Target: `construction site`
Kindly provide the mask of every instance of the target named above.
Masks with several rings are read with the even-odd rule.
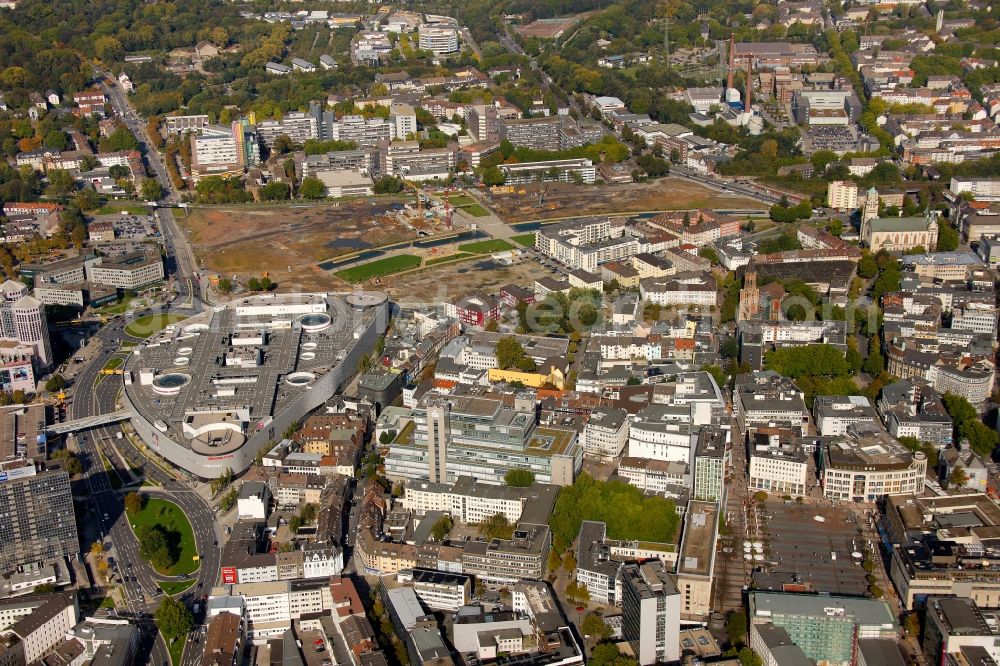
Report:
[[[534,184],[502,188],[489,193],[489,204],[498,215],[509,223],[572,216],[633,213],[704,208],[717,209],[760,209],[761,203],[738,195],[721,192],[687,179],[668,177],[649,182],[590,186],[561,183]]]
[[[477,212],[471,199],[467,202],[450,193],[438,197],[416,190],[408,195],[353,200],[348,202],[290,206],[258,205],[191,209],[177,213],[178,222],[188,233],[200,266],[210,273],[210,279],[227,278],[239,284],[265,273],[283,290],[321,290],[344,286],[331,270],[337,265],[349,263],[373,249],[426,238],[451,235],[452,225],[468,227]],[[461,235],[459,241],[475,240],[479,234]],[[428,248],[429,254],[436,254],[441,250]]]

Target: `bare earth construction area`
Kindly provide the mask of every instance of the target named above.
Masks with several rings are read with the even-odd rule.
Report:
[[[509,222],[580,215],[615,214],[661,210],[674,210],[704,208],[745,208],[760,209],[764,204],[740,196],[722,193],[686,179],[668,177],[653,182],[609,185],[582,186],[565,183],[546,183],[542,205],[538,206],[540,185],[517,186],[515,191],[523,193],[493,195],[493,208],[500,217]]]
[[[400,223],[391,210],[392,201],[387,200],[372,204],[363,199],[341,204],[329,204],[304,207],[278,206],[248,206],[192,209],[186,217],[178,215],[180,225],[190,232],[189,236],[199,260],[205,269],[227,276],[250,277],[269,272],[284,290],[289,283],[295,283],[300,291],[329,289],[340,283],[329,273],[318,268],[317,263],[330,258],[381,245],[416,238],[416,232]]]

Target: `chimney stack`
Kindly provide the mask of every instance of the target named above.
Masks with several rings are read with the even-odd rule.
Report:
[[[745,111],[749,113],[751,109],[752,95],[752,55],[748,55],[747,58],[746,92]]]
[[[731,34],[729,45],[729,64],[728,68],[727,91],[733,88],[734,83],[733,79],[734,75],[735,58],[734,39],[734,35]]]

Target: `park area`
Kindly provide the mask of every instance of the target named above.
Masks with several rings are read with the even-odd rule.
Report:
[[[336,277],[347,282],[354,283],[364,282],[372,279],[386,276],[419,267],[422,261],[421,257],[408,254],[401,254],[366,263],[339,271],[335,273]]]
[[[478,203],[471,197],[467,195],[462,194],[458,195],[453,195],[446,197],[447,201],[455,208],[461,209],[468,214],[474,217],[484,217],[489,215],[489,212]]]
[[[433,222],[418,220],[409,228],[400,222],[393,209],[406,200],[402,198],[381,198],[373,202],[363,199],[340,203],[328,203],[305,206],[253,206],[192,208],[186,216],[178,216],[179,225],[187,231],[197,257],[206,269],[227,277],[236,275],[238,279],[258,278],[266,271],[282,290],[327,290],[338,284],[331,274],[316,265],[325,260],[378,246],[415,238],[418,231],[434,232]]]
[[[194,535],[189,521],[179,506],[167,500],[158,498],[146,498],[142,508],[137,512],[128,514],[128,520],[140,544],[140,554],[149,561],[159,574],[169,576],[179,576],[194,573],[200,565],[194,558],[198,555]]]
[[[763,204],[741,196],[720,192],[686,179],[668,177],[645,183],[583,186],[564,183],[552,183],[517,186],[512,194],[493,194],[491,206],[498,215],[507,222],[589,215],[609,215],[668,210],[684,210],[700,208],[744,208],[761,209]],[[539,206],[539,188],[544,188],[544,195]]]
[[[187,318],[183,315],[172,313],[157,313],[139,317],[126,325],[125,331],[128,335],[139,338],[147,338],[160,331],[171,324],[177,323]]]

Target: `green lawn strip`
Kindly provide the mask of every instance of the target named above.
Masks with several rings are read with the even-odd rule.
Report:
[[[447,199],[452,206],[461,207],[471,205],[476,203],[475,199],[467,195],[452,195]]]
[[[172,313],[158,313],[143,316],[136,319],[129,323],[125,328],[126,333],[134,337],[147,338],[163,329],[168,325],[182,321],[187,318],[183,315]]]
[[[109,359],[102,369],[107,370],[113,370],[119,368],[123,365],[123,359],[115,357]]]
[[[192,559],[197,553],[194,536],[190,523],[179,506],[165,499],[150,497],[142,511],[135,515],[129,516],[129,522],[136,533],[144,526],[160,526],[176,540],[178,557],[174,565],[165,571],[159,571],[161,575],[174,576],[192,573],[198,569],[198,562]]]
[[[158,585],[164,592],[166,594],[173,596],[185,591],[195,584],[196,579],[192,578],[193,579],[180,581],[158,581]]]
[[[430,259],[425,262],[425,266],[428,267],[440,264],[455,262],[476,257],[477,255],[469,253],[459,253],[442,257],[438,257],[433,259]]]
[[[536,234],[533,232],[515,236],[510,239],[520,245],[524,247],[534,247],[536,238]]]
[[[99,309],[98,312],[102,314],[110,315],[115,314],[123,314],[127,311],[129,304],[136,298],[125,295],[121,301],[114,305],[110,305]]]
[[[179,666],[182,662],[182,656],[186,642],[186,636],[181,636],[172,643],[164,639],[167,643],[167,647],[173,666]]]
[[[480,254],[492,253],[513,250],[515,247],[505,240],[501,239],[489,239],[465,244],[458,246],[459,251]]]
[[[116,470],[104,454],[100,452],[100,457],[106,474],[113,489],[119,489],[124,485]]]
[[[378,277],[386,276],[419,267],[422,262],[421,256],[402,254],[376,260],[362,265],[344,269],[335,273],[337,277],[345,281],[355,283],[361,282]]]
[[[109,203],[92,212],[95,215],[110,215],[119,214],[123,212],[134,215],[146,215],[150,213],[150,209],[143,205],[138,204],[118,203]]]
[[[474,217],[485,217],[490,215],[489,211],[479,204],[475,204],[463,208],[463,210]]]

